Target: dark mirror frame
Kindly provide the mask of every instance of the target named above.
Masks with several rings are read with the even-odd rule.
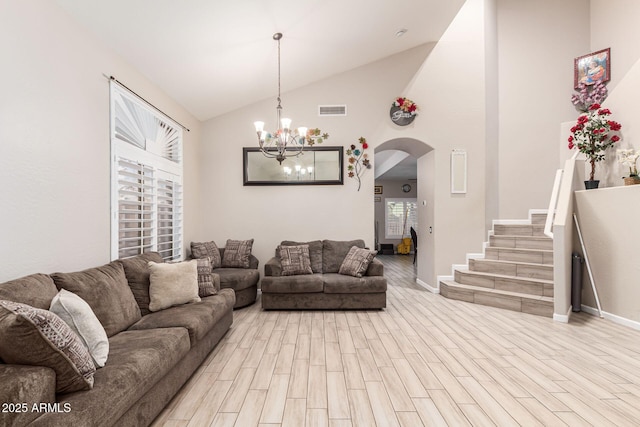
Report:
[[[305,147],[303,151],[306,152],[321,152],[334,151],[338,153],[339,173],[339,179],[333,180],[307,181],[250,181],[248,177],[248,167],[249,153],[258,153],[263,156],[259,147],[243,147],[243,185],[246,186],[299,185],[344,185],[344,175],[344,147],[340,146],[315,146],[313,147]],[[278,161],[274,158],[268,160],[275,162],[273,163],[278,166]]]

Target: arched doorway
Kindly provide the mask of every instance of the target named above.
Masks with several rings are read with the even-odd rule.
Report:
[[[406,180],[410,188],[405,199],[414,199],[417,206],[416,230],[417,234],[417,244],[420,249],[417,254],[417,282],[430,288],[429,283],[435,285],[433,224],[434,220],[434,149],[423,141],[412,138],[394,138],[379,144],[374,151],[376,158],[374,165],[374,170],[376,177],[386,175],[396,167],[404,171]],[[378,222],[376,241],[386,241],[387,231],[381,223],[378,215]],[[386,205],[386,199],[383,187],[382,193],[375,196],[376,209],[380,211],[380,204]],[[408,175],[412,167],[416,177]],[[386,194],[391,196],[399,193],[390,191]],[[392,190],[398,191],[400,187]],[[391,176],[403,176],[393,174]],[[406,210],[406,204],[402,208]]]

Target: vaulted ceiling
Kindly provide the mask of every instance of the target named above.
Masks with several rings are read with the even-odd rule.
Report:
[[[275,95],[277,91],[277,43],[271,38],[276,31],[284,34],[281,44],[282,56],[282,93],[369,63],[425,43],[438,41],[465,0],[235,0],[231,1],[213,0],[54,0],[71,16],[200,120],[205,120]],[[396,33],[402,29],[409,30],[399,38]]]

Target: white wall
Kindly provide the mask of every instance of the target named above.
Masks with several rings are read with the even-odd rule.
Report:
[[[636,0],[590,0],[590,17],[591,21],[590,46],[590,51],[595,51],[611,47],[611,80],[606,84],[610,92],[616,91],[616,86],[625,78],[640,56],[640,27],[637,22],[640,17],[640,3]]]
[[[500,172],[499,157],[499,84],[498,49],[497,6],[497,0],[484,0],[485,63],[485,100],[486,110],[485,117],[486,127],[485,131],[486,155],[486,175],[485,226],[487,230],[491,228],[493,220],[499,218],[499,187]]]
[[[0,51],[4,60],[0,69],[2,92],[0,99],[0,177],[3,183],[0,188],[2,236],[0,282],[36,272],[70,271],[99,265],[110,261],[110,234],[109,83],[102,74],[113,75],[193,131],[185,134],[185,209],[187,238],[198,232],[199,212],[197,205],[198,181],[195,171],[199,139],[199,123],[136,71],[96,40],[52,2],[44,0],[0,2]]]
[[[556,169],[563,166],[556,159],[560,130],[560,123],[574,120],[577,113],[570,101],[573,90],[573,58],[589,52],[589,0],[568,0],[560,2],[553,0],[528,1],[514,0],[497,0],[499,73],[499,129],[500,219],[525,219],[529,209],[547,208]]]
[[[412,124],[401,129],[386,121],[381,124],[380,139],[411,138],[428,144],[434,150],[418,159],[418,197],[419,201],[418,260],[418,279],[429,286],[436,287],[436,276],[450,274],[452,264],[463,262],[466,252],[480,252],[484,238],[486,134],[485,73],[485,39],[484,0],[468,0],[464,5],[405,91],[405,95],[417,103],[421,109],[420,114]],[[450,153],[454,148],[465,149],[468,154],[468,192],[464,194],[450,194]]]
[[[370,248],[374,243],[374,210],[373,193],[374,169],[367,170],[362,177],[362,188],[357,192],[357,182],[345,175],[344,186],[242,186],[242,146],[257,147],[256,135],[252,123],[256,120],[265,120],[267,128],[275,127],[275,94],[272,98],[216,118],[204,123],[200,166],[203,219],[203,231],[198,240],[213,240],[222,247],[228,239],[255,239],[253,252],[263,264],[272,256],[277,245],[283,240],[333,239],[340,240],[362,238]],[[285,115],[292,118],[294,126],[318,127],[331,135],[323,145],[346,146],[357,143],[359,136],[367,137],[370,147],[367,151],[372,161],[375,147],[380,141],[376,137],[377,124],[388,120],[388,114],[392,101],[398,96],[424,60],[432,46],[425,45],[300,89],[282,94],[282,103]],[[317,117],[317,105],[346,104],[349,114],[345,117]],[[286,85],[286,70],[283,70],[282,83]],[[283,45],[283,55],[287,48]]]
[[[616,148],[631,148],[640,149],[640,102],[637,97],[640,91],[640,28],[636,23],[640,17],[640,2],[632,0],[591,0],[591,9],[592,28],[591,35],[591,51],[611,47],[611,79],[607,84],[609,95],[603,104],[612,111],[612,118],[622,124],[622,141],[606,153],[606,160],[598,164],[596,170],[596,178],[601,180],[600,187],[623,186],[622,176],[628,176],[628,170],[618,164],[615,153]]]
[[[640,211],[640,185],[580,191],[575,192],[577,210],[581,228],[601,305],[603,311],[636,322],[640,322],[640,289],[638,285],[640,274],[640,264],[637,260],[637,247],[640,240],[640,229],[637,225],[637,217],[634,213]],[[594,308],[597,307],[585,268],[583,284],[583,304]]]

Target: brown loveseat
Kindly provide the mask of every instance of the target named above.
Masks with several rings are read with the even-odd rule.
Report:
[[[343,241],[318,240],[309,242],[282,241],[281,246],[291,246],[308,245],[312,274],[282,275],[282,261],[278,255],[265,263],[265,276],[261,281],[262,303],[263,309],[380,309],[386,307],[387,280],[383,275],[383,264],[377,259],[373,259],[362,277],[355,277],[339,273],[343,261],[353,246],[365,248],[364,240]]]
[[[0,413],[0,426],[145,426],[151,423],[204,360],[230,327],[233,319],[234,292],[230,289],[220,289],[216,295],[203,297],[201,301],[172,307],[153,312],[149,312],[149,272],[148,261],[163,262],[158,254],[146,254],[133,258],[115,261],[103,266],[74,273],[36,274],[0,284],[0,299],[26,304],[46,311],[60,288],[76,293],[88,303],[105,330],[110,345],[106,364],[95,371],[92,389],[56,394],[56,373],[49,367],[0,364],[0,402],[27,404],[12,407],[12,411]]]

